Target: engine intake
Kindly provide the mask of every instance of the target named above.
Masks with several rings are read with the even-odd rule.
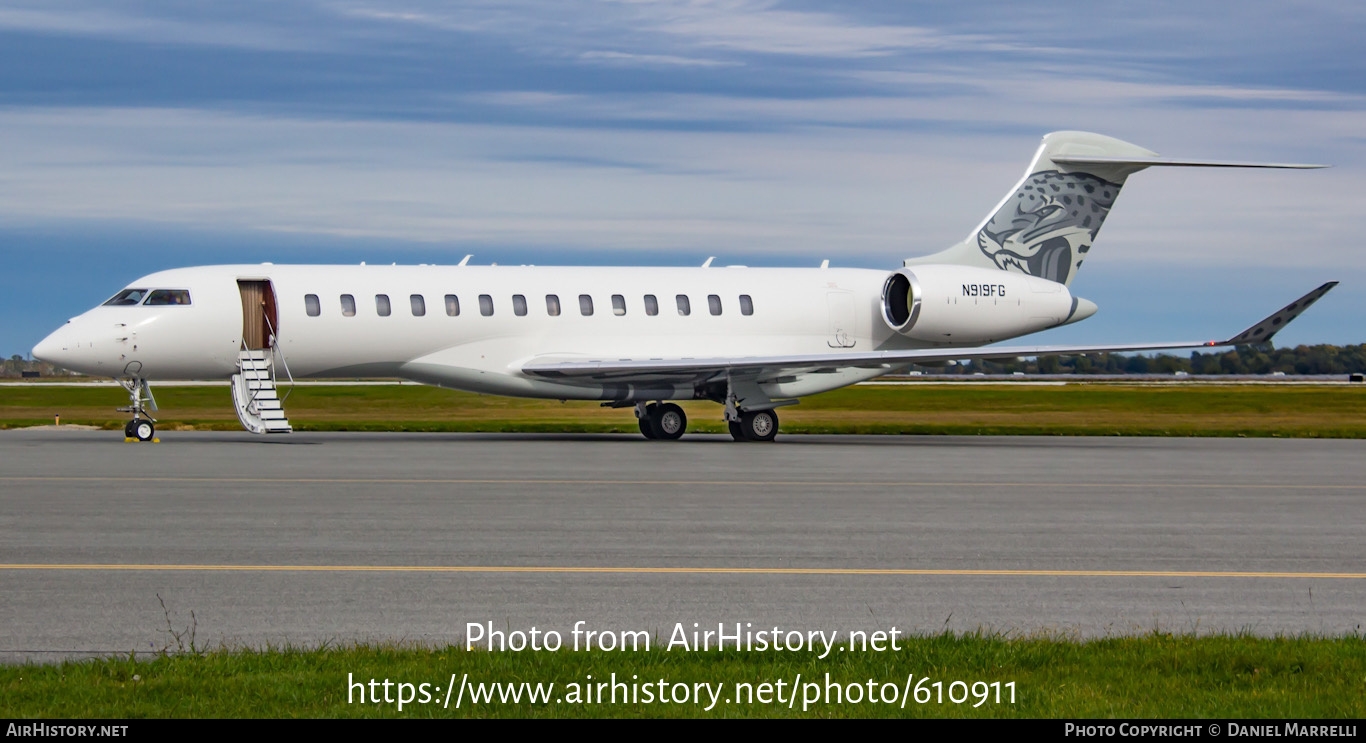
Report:
[[[915,275],[907,269],[892,274],[885,283],[882,294],[882,305],[884,319],[891,328],[898,331],[913,326],[918,317],[923,291],[919,291]]]

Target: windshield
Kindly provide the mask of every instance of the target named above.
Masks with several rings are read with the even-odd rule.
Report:
[[[148,291],[144,289],[125,289],[103,304],[106,306],[117,306],[136,305],[140,303]]]
[[[190,296],[188,290],[172,290],[161,289],[151,291],[145,303],[147,305],[190,305]]]

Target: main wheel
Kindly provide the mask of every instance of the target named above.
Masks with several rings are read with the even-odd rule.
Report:
[[[644,414],[638,420],[639,429],[642,435],[646,438],[652,440],[657,438],[652,421],[658,406],[652,403],[646,406]]]
[[[652,440],[656,438],[652,425],[649,418],[640,418],[638,421],[639,429],[642,435],[646,438]]]
[[[745,437],[741,423],[737,421],[728,421],[727,423],[730,434],[735,441],[744,441]]]
[[[654,438],[664,440],[675,440],[681,437],[685,432],[687,423],[686,415],[679,405],[667,403],[656,407],[649,417],[654,435]]]
[[[753,441],[772,441],[776,436],[779,424],[777,414],[772,410],[744,411],[741,416],[741,431],[746,440]]]
[[[140,441],[144,442],[152,440],[154,436],[155,430],[151,421],[147,420],[136,420],[131,423],[133,437]]]
[[[128,421],[125,425],[124,432],[126,438],[134,438],[134,425],[138,422],[136,419]]]

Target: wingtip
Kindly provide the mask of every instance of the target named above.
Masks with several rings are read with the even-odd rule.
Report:
[[[1324,283],[1244,331],[1217,345],[1252,345],[1269,342],[1274,335],[1287,325],[1339,283],[1333,280]]]

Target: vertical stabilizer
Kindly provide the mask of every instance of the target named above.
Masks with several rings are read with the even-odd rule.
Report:
[[[1328,166],[1307,164],[1212,161],[1163,158],[1150,151],[1117,139],[1088,132],[1064,131],[1047,134],[1023,178],[967,239],[940,253],[904,261],[904,265],[943,264],[974,266],[1019,272],[1069,285],[1085,258],[1128,176],[1152,166],[1243,168],[1316,169]]]
[[[947,263],[1021,272],[1070,285],[1128,176],[1147,166],[1158,154],[1117,139],[1093,133],[1066,131],[1047,134],[1022,179],[967,239],[938,254],[904,261],[906,265]],[[1066,162],[1070,157],[1091,161],[1081,164]]]

